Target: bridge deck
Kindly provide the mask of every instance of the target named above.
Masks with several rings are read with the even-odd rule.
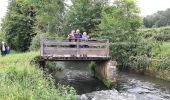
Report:
[[[111,59],[109,55],[109,44],[108,40],[91,40],[85,41],[79,40],[75,42],[70,42],[67,40],[46,40],[48,39],[41,41],[41,58],[42,60],[59,61],[71,61],[84,60],[88,61],[89,60],[109,60]]]
[[[102,61],[109,60],[112,58],[110,57],[57,57],[47,56],[43,56],[42,55],[41,60],[50,61]]]

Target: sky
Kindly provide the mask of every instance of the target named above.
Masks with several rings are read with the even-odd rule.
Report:
[[[152,14],[158,12],[156,11],[165,10],[168,8],[170,8],[170,0],[135,0],[137,1],[137,5],[139,6],[141,13],[140,15],[144,17],[144,16]]]
[[[137,1],[137,5],[138,5],[141,11],[141,14],[140,15],[144,17],[144,16],[152,14],[158,12],[156,11],[165,10],[168,8],[170,8],[170,0],[135,0]],[[1,23],[1,19],[5,16],[7,10],[8,0],[0,0],[0,21]]]
[[[5,16],[7,9],[8,4],[8,0],[0,0],[0,21],[1,23],[1,19]]]

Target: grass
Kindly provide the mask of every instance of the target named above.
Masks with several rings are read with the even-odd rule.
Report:
[[[170,42],[162,42],[159,47],[154,47],[152,51],[152,53],[155,57],[155,55],[158,56],[165,57],[169,57],[170,55]]]
[[[36,52],[27,52],[29,53],[24,53],[14,54],[8,55],[4,57],[0,57],[0,99],[3,100],[47,100],[71,100],[75,99],[75,90],[72,88],[67,86],[63,86],[58,84],[57,86],[54,85],[54,81],[50,76],[50,74],[48,77],[43,75],[43,71],[42,71],[37,67],[35,65],[31,65],[30,62],[35,56],[40,55]]]

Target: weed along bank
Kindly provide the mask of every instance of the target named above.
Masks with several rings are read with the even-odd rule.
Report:
[[[108,87],[112,87],[112,85],[114,85],[116,81],[116,63],[115,61],[111,61],[111,57],[109,55],[109,41],[107,40],[94,40],[82,41],[70,42],[67,40],[59,40],[45,39],[41,41],[41,54],[40,61],[42,66],[45,66],[45,62],[48,61],[67,61],[82,62],[86,61],[91,62],[90,67],[94,73],[94,76],[98,78],[100,80]],[[70,45],[74,46],[74,48],[70,47]],[[85,45],[86,45],[86,47],[82,47]]]

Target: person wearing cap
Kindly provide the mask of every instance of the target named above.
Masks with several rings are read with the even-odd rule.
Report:
[[[80,41],[82,38],[82,34],[81,34],[79,29],[77,29],[75,35],[74,34],[76,42],[78,39]]]
[[[1,48],[1,55],[4,56],[6,55],[6,43],[2,41],[0,48]]]

